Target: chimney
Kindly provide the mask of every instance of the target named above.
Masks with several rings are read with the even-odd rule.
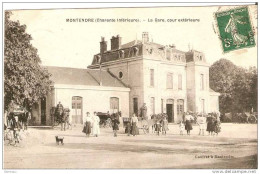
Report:
[[[175,44],[173,44],[169,46],[172,48],[176,48]]]
[[[116,37],[114,35],[111,39],[111,50],[114,50],[122,48],[121,47],[121,38],[118,34]]]
[[[101,54],[107,51],[107,40],[106,42],[104,37],[101,37],[100,48],[100,52]]]
[[[142,43],[146,43],[149,42],[149,36],[148,32],[143,32],[142,35]]]

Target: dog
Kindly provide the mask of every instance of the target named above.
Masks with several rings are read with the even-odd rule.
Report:
[[[64,145],[63,141],[64,137],[61,137],[55,136],[56,140],[56,143],[58,146],[60,142],[63,146]]]

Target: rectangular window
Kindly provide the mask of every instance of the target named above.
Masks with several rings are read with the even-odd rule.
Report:
[[[204,74],[200,74],[200,89],[203,90],[204,90]]]
[[[79,96],[73,96],[72,99],[72,108],[71,112],[72,118],[72,123],[76,124],[80,124],[83,123],[82,114],[83,116],[83,106],[82,101],[83,103],[83,98]]]
[[[152,86],[153,88],[154,84],[154,69],[150,69],[150,86]]]
[[[138,116],[138,98],[133,98],[133,109],[136,116]]]
[[[151,97],[151,113],[154,114],[155,114],[155,98],[153,97]]]
[[[178,90],[182,90],[182,75],[180,73],[178,76]]]
[[[201,109],[202,113],[205,113],[205,99],[201,99]]]
[[[110,109],[112,113],[115,113],[119,111],[119,98],[115,97],[111,97],[110,100]]]
[[[172,89],[173,87],[173,74],[172,73],[168,73],[167,76],[167,83],[166,81],[167,84],[166,85],[167,89]]]
[[[177,102],[177,114],[178,116],[182,116],[184,112],[184,100],[180,99],[178,99]]]

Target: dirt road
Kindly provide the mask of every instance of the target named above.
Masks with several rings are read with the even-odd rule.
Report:
[[[222,131],[218,137],[206,136],[198,136],[198,126],[194,126],[190,136],[180,136],[179,133],[178,125],[169,125],[170,130],[166,136],[157,136],[153,134],[146,135],[142,134],[135,137],[125,135],[123,129],[120,130],[118,137],[113,137],[112,129],[101,129],[102,134],[98,137],[87,137],[81,132],[82,128],[78,127],[62,132],[58,129],[38,129],[32,128],[28,130],[26,138],[20,143],[18,147],[10,146],[5,142],[4,149],[4,169],[32,168],[45,168],[52,169],[57,168],[61,169],[70,168],[80,169],[91,168],[208,168],[212,169],[235,168],[257,168],[257,125],[245,124],[222,124]],[[65,145],[56,146],[54,136],[57,135],[64,136]]]

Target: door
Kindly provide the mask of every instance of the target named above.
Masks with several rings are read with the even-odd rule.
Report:
[[[82,102],[82,97],[78,96],[74,96],[73,98],[72,96],[72,112],[71,110],[72,118],[72,123],[75,124],[82,124],[83,122],[82,109],[83,111]]]
[[[174,122],[174,112],[173,108],[174,104],[174,100],[172,99],[167,99],[166,104],[166,113],[168,116],[168,122]]]
[[[168,122],[174,122],[173,111],[173,104],[166,104],[166,108],[167,112],[166,114],[168,115]]]
[[[133,98],[133,107],[135,115],[138,116],[138,98]]]
[[[41,99],[41,125],[46,125],[46,97],[45,97]]]

